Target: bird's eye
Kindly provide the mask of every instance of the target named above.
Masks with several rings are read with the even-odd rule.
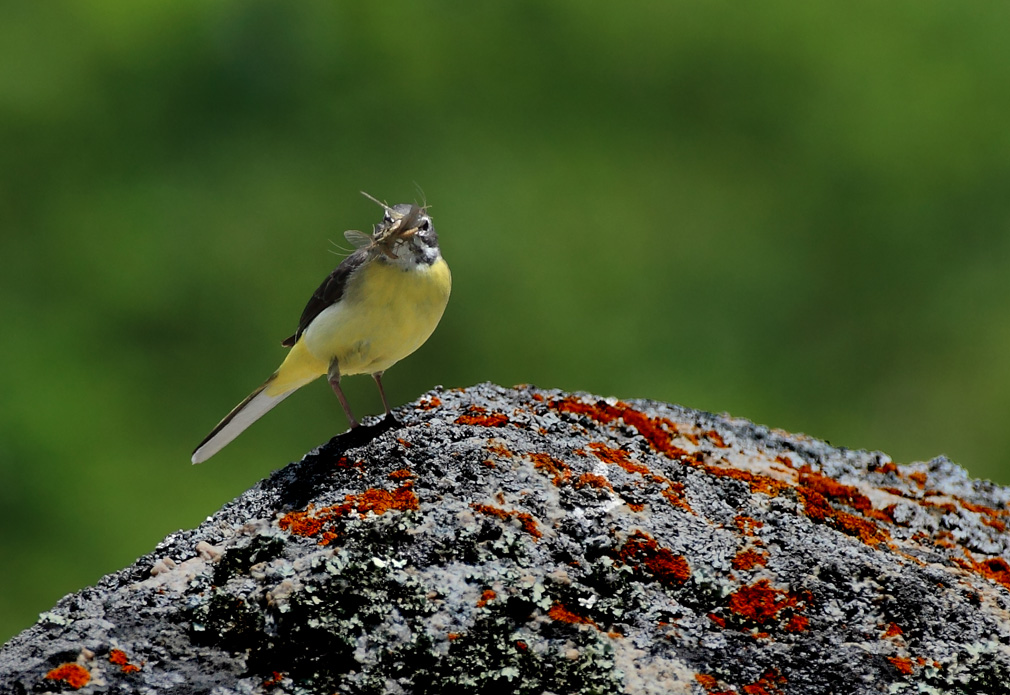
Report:
[[[430,228],[430,221],[426,218],[421,221],[417,228],[421,231],[428,231]]]

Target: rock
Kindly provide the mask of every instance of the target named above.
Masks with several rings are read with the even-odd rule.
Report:
[[[1008,489],[974,479],[946,459],[898,466],[883,454],[848,450],[738,420],[663,404],[483,384],[465,390],[433,391],[400,410],[401,428],[376,423],[342,435],[262,481],[194,530],[175,532],[133,565],[63,600],[0,650],[0,692],[14,694],[79,689],[83,693],[658,693],[782,695],[790,693],[1007,692],[1010,672]]]

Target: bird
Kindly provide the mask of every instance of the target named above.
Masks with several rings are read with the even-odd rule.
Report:
[[[373,226],[372,235],[351,229],[343,234],[355,248],[317,288],[303,310],[295,333],[281,343],[290,349],[281,365],[265,382],[223,418],[191,454],[193,464],[206,461],[277,404],[303,386],[325,374],[353,430],[359,425],[340,386],[342,376],[370,373],[378,387],[387,422],[396,423],[382,385],[383,372],[418,349],[434,331],[445,310],[451,290],[451,273],[439,247],[437,234],[426,205],[398,204],[390,206],[363,192],[361,193],[384,209],[382,220]]]

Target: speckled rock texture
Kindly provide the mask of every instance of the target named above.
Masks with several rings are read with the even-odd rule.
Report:
[[[62,601],[0,651],[0,694],[76,691],[83,693],[529,693],[744,694],[1010,693],[1010,553],[1006,529],[1010,490],[972,479],[947,459],[898,466],[882,454],[840,449],[809,438],[671,405],[483,384],[464,390],[432,391],[398,412],[401,428],[373,424],[336,438],[258,484],[196,529],[172,534],[137,563]]]

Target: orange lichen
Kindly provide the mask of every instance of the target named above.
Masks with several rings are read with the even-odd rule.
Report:
[[[660,492],[670,503],[687,511],[693,513],[693,511],[685,497],[683,483],[676,483],[663,476],[655,474],[645,465],[632,460],[630,453],[620,449],[615,449],[599,442],[593,442],[588,445],[593,454],[602,461],[609,464],[615,464],[630,473],[637,474],[652,482],[664,485]]]
[[[593,420],[602,424],[608,424],[620,419],[628,426],[636,430],[654,449],[676,460],[688,455],[686,451],[672,444],[673,436],[678,434],[677,424],[665,418],[652,418],[620,401],[613,406],[601,400],[594,403],[587,403],[575,397],[568,397],[549,402],[549,406],[559,411],[586,416]]]
[[[619,561],[636,569],[642,569],[662,584],[671,585],[684,583],[690,576],[690,568],[685,558],[675,554],[668,548],[660,546],[656,540],[648,534],[641,531],[635,531],[616,552],[616,557]]]
[[[920,502],[920,506],[938,509],[947,514],[957,514],[957,508],[953,503],[947,502],[936,502],[929,500],[924,500]]]
[[[578,415],[585,415],[602,424],[607,424],[617,419],[620,415],[614,407],[602,401],[590,404],[571,396],[562,399],[549,402],[549,406],[561,412],[566,412]]]
[[[831,506],[826,497],[816,490],[810,487],[801,487],[797,490],[804,505],[804,513],[811,519],[817,522],[831,525],[844,533],[857,537],[863,542],[872,546],[889,539],[889,534],[870,521],[835,509]]]
[[[937,546],[952,549],[957,547],[953,534],[950,531],[942,530],[935,533],[932,539],[933,544]],[[928,534],[923,533],[922,540],[925,541],[931,540]]]
[[[792,616],[783,629],[785,632],[796,633],[806,631],[809,625],[809,619],[805,616],[796,614]]]
[[[388,474],[387,478],[394,480],[402,480],[409,479],[415,477],[414,473],[408,469],[398,469],[393,471]]]
[[[542,533],[539,529],[537,522],[529,513],[505,510],[501,508],[490,505],[474,504],[469,505],[476,511],[489,516],[493,516],[502,520],[507,521],[513,518],[519,520],[523,529],[537,540],[542,537]]]
[[[356,495],[347,495],[343,504],[329,506],[316,509],[310,504],[305,510],[286,513],[278,521],[278,525],[281,529],[298,536],[309,537],[322,535],[319,545],[327,545],[338,536],[333,527],[343,518],[355,511],[362,517],[371,512],[378,515],[391,511],[401,511],[418,510],[419,500],[413,490],[413,482],[409,480],[392,492],[387,490],[372,488]]]
[[[768,476],[753,473],[745,470],[705,464],[700,468],[711,475],[733,479],[746,483],[750,488],[751,492],[776,496],[789,485]]]
[[[724,461],[716,465],[710,462],[711,453],[689,452],[674,443],[679,439],[697,444],[703,439],[721,448],[727,444],[716,430],[686,432],[668,419],[649,416],[620,401],[586,401],[573,396],[547,400],[548,408],[582,417],[604,426],[620,422],[643,437],[652,449],[684,465],[697,468],[712,476],[727,478],[745,483],[752,493],[774,496],[794,490],[801,504],[802,513],[815,522],[825,524],[870,546],[892,543],[890,528],[899,509],[894,503],[877,510],[862,486],[847,485],[818,472],[794,455],[780,454],[774,460],[789,471],[773,466],[774,477],[734,466]],[[994,508],[948,496],[928,488],[929,477],[926,471],[904,473],[891,461],[871,467],[871,472],[913,483],[912,491],[882,486],[875,489],[913,501],[928,509],[956,515],[961,508],[980,515],[979,521],[1003,534],[1010,524],[1010,509]],[[585,449],[602,462],[619,466],[625,471],[662,486],[659,491],[672,504],[690,510],[683,485],[658,474],[628,451],[595,441]],[[991,558],[980,562],[971,557],[948,561],[1010,588],[1010,564],[1000,558]],[[762,564],[768,556],[755,549],[761,543],[751,543],[734,558],[733,565],[736,570],[752,569]],[[916,533],[911,540],[953,550],[962,546],[948,531]],[[584,473],[575,483],[577,487],[603,487],[603,480]],[[642,511],[646,507],[642,501],[624,499],[633,511]],[[739,519],[736,523],[744,535],[752,535],[754,529]],[[794,617],[789,624],[796,628],[805,622]],[[575,455],[587,455],[580,448]]]
[[[907,523],[901,523],[897,521],[896,516],[898,508],[896,504],[890,504],[880,510],[886,518],[889,523],[902,526],[907,526]]]
[[[45,679],[62,681],[75,690],[81,688],[91,681],[90,671],[79,665],[74,663],[65,663],[51,670],[46,674]]]
[[[414,447],[412,443],[402,438],[397,437],[396,440],[399,444],[405,448],[409,448]]]
[[[673,435],[678,433],[678,427],[671,421],[664,418],[651,418],[623,403],[619,403],[619,413],[625,424],[635,429],[641,436],[645,438],[654,449],[676,459],[686,451],[672,444]]]
[[[970,511],[980,514],[982,523],[995,529],[1001,532],[1006,531],[1006,523],[1000,520],[999,517],[1007,516],[1008,513],[1006,509],[995,509],[987,506],[976,504],[962,500],[958,500],[961,506]]]
[[[752,536],[755,529],[763,527],[764,523],[749,516],[739,515],[734,518],[734,523],[745,536]]]
[[[462,425],[471,425],[489,427],[502,427],[508,424],[509,420],[507,415],[499,412],[489,413],[483,407],[477,406],[470,406],[467,412],[456,418],[455,424]]]
[[[910,658],[904,657],[888,657],[887,660],[901,673],[907,675],[911,674],[913,671],[913,666]]]
[[[441,400],[435,396],[420,401],[418,405],[421,409],[428,410],[441,406]]]
[[[604,477],[600,475],[586,472],[580,475],[575,484],[576,489],[581,489],[582,487],[589,486],[598,489],[604,489],[613,490],[611,483]]]
[[[120,670],[124,673],[134,673],[141,670],[140,666],[130,663],[127,655],[124,651],[117,649],[112,649],[107,660],[112,663],[121,667]]]
[[[572,624],[581,624],[590,625],[599,629],[598,625],[590,618],[577,614],[559,602],[555,602],[548,612],[548,616],[556,621]]]
[[[373,512],[380,515],[391,510],[405,511],[419,509],[418,499],[410,486],[404,485],[391,492],[387,490],[372,488],[357,495],[352,503],[356,506],[358,512],[363,516],[369,512]]]
[[[696,674],[695,679],[703,688],[709,691],[719,686],[716,677],[707,674]]]
[[[1010,566],[1004,558],[995,557],[979,562],[972,562],[973,569],[980,574],[991,580],[1010,588]]]
[[[560,486],[570,481],[572,474],[571,470],[567,464],[545,453],[532,453],[527,456],[534,462],[535,469],[543,471],[550,475],[555,486]]]
[[[861,512],[865,513],[872,509],[872,502],[855,487],[842,484],[835,480],[815,472],[808,466],[803,466],[800,470],[800,485],[818,492],[826,498],[837,500]]]
[[[890,622],[882,635],[883,638],[888,638],[904,634],[903,631],[896,623]]]
[[[685,485],[680,482],[674,482],[664,479],[661,480],[667,485],[661,492],[662,496],[673,505],[693,513],[693,510],[687,501],[685,494]]]
[[[815,522],[825,524],[870,546],[892,543],[890,529],[899,510],[898,505],[890,504],[880,509],[875,508],[865,485],[847,485],[816,471],[794,454],[778,454],[775,462],[791,470],[773,466],[775,477],[736,467],[726,462],[710,463],[711,454],[688,452],[674,443],[685,439],[696,444],[705,440],[720,448],[726,441],[714,430],[691,432],[664,418],[649,416],[620,401],[588,401],[570,396],[546,401],[549,408],[588,419],[603,426],[619,422],[641,435],[652,449],[682,464],[697,468],[710,475],[737,480],[746,484],[752,493],[775,496],[795,489],[803,514]],[[888,461],[871,468],[871,472],[913,484],[912,490],[881,486],[875,489],[916,502],[926,509],[954,515],[962,509],[978,514],[981,523],[1004,534],[1010,526],[1010,509],[991,507],[943,495],[929,487],[929,474],[925,471],[903,472],[896,463]],[[660,492],[669,502],[690,510],[683,485],[658,474],[628,451],[595,441],[585,449],[604,463],[618,465],[625,471],[662,486]],[[1010,588],[1010,564],[1000,558],[992,558],[980,562],[971,557],[948,561]],[[916,533],[911,540],[953,550],[963,546],[950,532],[941,531],[930,534]],[[734,560],[734,569],[747,569],[766,558],[752,542],[749,549],[742,550]],[[582,474],[575,483],[579,488],[587,485],[602,486],[601,480]],[[641,511],[646,507],[640,500],[625,500],[631,509]],[[751,535],[752,529],[738,523],[742,534]],[[782,475],[798,476],[789,480]]]
[[[447,634],[447,639],[451,641],[453,641],[458,640],[461,635],[461,633],[451,632]]]
[[[347,504],[356,509],[363,516],[370,511],[378,514],[383,514],[389,510],[402,511],[418,510],[419,506],[419,501],[409,481],[391,492],[386,490],[373,488],[356,495],[346,495]]]
[[[710,695],[727,695],[733,691],[718,691],[719,683],[717,678],[708,674],[696,674],[695,677],[696,682]]]
[[[730,595],[728,605],[729,610],[745,619],[761,625],[777,618],[780,612],[787,608],[795,608],[799,601],[798,597],[789,592],[772,588],[768,579],[762,579],[755,583],[743,586]]]
[[[887,541],[890,537],[889,533],[870,521],[857,516],[840,511],[835,511],[834,516],[836,527],[844,533],[859,538],[862,542],[872,546]]]
[[[727,445],[721,436],[716,430],[710,430],[703,433],[705,437],[717,447],[722,448],[727,448]]]
[[[620,449],[614,449],[601,442],[591,442],[588,446],[592,453],[601,461],[605,463],[619,465],[630,472],[635,472],[645,474],[650,473],[649,469],[643,465],[632,463],[630,453]]]
[[[520,520],[521,524],[525,531],[537,539],[542,538],[542,533],[539,529],[536,521],[529,513],[516,513],[515,517]]]
[[[495,442],[492,438],[488,443],[486,450],[490,453],[503,458],[510,458],[514,456],[513,452],[503,443],[499,442]]]
[[[478,608],[483,607],[488,603],[493,600],[497,597],[496,591],[489,589],[482,591],[481,598],[477,601],[476,605]]]
[[[976,504],[962,500],[958,500],[961,506],[970,511],[989,516],[994,518],[1007,515],[1007,510],[1003,509],[996,509],[986,506]]]
[[[313,509],[314,505],[310,504],[305,510],[285,514],[279,519],[278,524],[281,529],[289,532],[295,535],[306,537],[313,536],[320,532],[328,519],[327,514],[313,515]]]
[[[771,669],[753,683],[744,685],[738,689],[720,690],[719,680],[710,674],[696,674],[695,679],[708,695],[733,695],[739,691],[747,695],[779,695],[783,693],[782,686],[787,682],[777,669]]]
[[[742,686],[741,691],[746,695],[779,695],[783,692],[782,687],[787,681],[785,677],[776,669],[771,669],[766,672],[754,683]]]
[[[1006,525],[1004,522],[994,519],[983,518],[982,520],[983,524],[991,527],[1003,533],[1006,529]]]
[[[271,688],[276,686],[280,684],[284,677],[282,672],[272,671],[271,676],[262,682],[262,686],[266,688]]]
[[[760,552],[750,548],[741,551],[734,557],[731,563],[734,569],[741,570],[750,570],[756,567],[766,566],[768,559],[767,553]]]

